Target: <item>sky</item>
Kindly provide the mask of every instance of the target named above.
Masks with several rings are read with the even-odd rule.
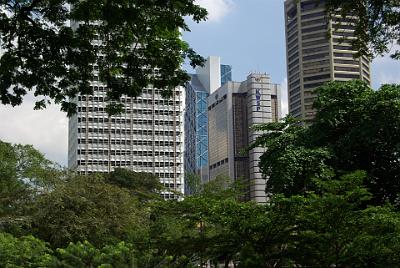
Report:
[[[199,24],[189,22],[191,32],[183,34],[183,38],[200,54],[205,57],[210,56],[221,56],[221,63],[232,65],[233,69],[233,80],[238,81],[245,80],[247,75],[251,72],[269,73],[273,82],[282,85],[283,99],[282,108],[287,111],[287,84],[284,21],[283,0],[197,0],[198,3],[208,9],[208,20]],[[0,140],[13,143],[31,144],[44,153],[46,157],[63,165],[67,165],[68,127],[68,120],[65,114],[59,111],[59,106],[53,105],[44,110],[38,111],[33,111],[34,99],[29,95],[24,101],[23,105],[16,107],[7,107],[0,105]],[[400,83],[400,61],[395,61],[386,56],[375,59],[371,67],[373,88],[377,89],[382,83]]]

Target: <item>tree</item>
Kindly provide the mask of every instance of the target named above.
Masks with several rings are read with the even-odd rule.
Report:
[[[103,246],[108,243],[113,243],[119,240],[128,239],[131,233],[135,232],[146,218],[144,211],[140,212],[134,200],[127,191],[118,187],[106,183],[102,177],[98,176],[78,176],[67,179],[64,183],[58,184],[53,191],[43,195],[35,202],[35,212],[32,217],[33,232],[40,238],[48,242],[54,247],[61,247],[66,245],[70,242],[75,242],[87,240],[95,246]]]
[[[128,190],[142,202],[146,200],[155,199],[161,199],[160,192],[163,188],[163,186],[160,182],[159,178],[154,175],[150,173],[140,172],[136,172],[129,170],[120,168],[116,168],[116,169],[108,174],[104,175],[106,182]]]
[[[124,242],[120,242],[116,244],[110,244],[100,248],[94,247],[91,243],[84,241],[85,242],[71,243],[65,248],[61,248],[57,249],[54,255],[52,265],[49,267],[64,267],[74,267],[78,268],[95,267],[119,267],[124,268],[135,267],[135,253],[132,245]]]
[[[165,96],[171,96],[174,88],[185,83],[190,77],[179,67],[187,57],[193,67],[203,63],[203,58],[198,55],[180,37],[180,30],[189,31],[189,26],[185,22],[184,17],[190,17],[198,23],[206,18],[206,10],[195,4],[193,0],[151,1],[135,0],[102,1],[94,0],[19,0],[13,1],[1,0],[0,5],[0,44],[4,52],[0,59],[0,99],[2,104],[20,105],[27,91],[32,91],[37,98],[35,109],[43,108],[52,101],[61,104],[61,109],[70,115],[75,112],[76,105],[70,100],[79,94],[93,94],[89,82],[93,75],[93,70],[98,70],[98,78],[108,86],[109,113],[121,111],[120,96],[125,95],[131,97],[137,97],[143,88],[150,86],[162,89]],[[79,22],[79,27],[75,30],[75,22]]]
[[[355,35],[357,38],[351,40],[354,49],[358,51],[360,55],[366,55],[371,57],[388,53],[395,44],[400,45],[400,30],[398,26],[400,23],[400,2],[396,0],[326,0],[328,12],[331,16],[338,13],[338,9],[340,9],[339,13],[344,17],[349,15],[358,17],[354,23],[355,25]],[[392,58],[399,60],[400,58],[400,50],[396,49],[391,55]]]
[[[268,148],[261,158],[260,165],[265,175],[269,177],[267,184],[267,190],[273,193],[282,193],[288,196],[301,193],[315,189],[314,178],[323,177],[333,172],[338,176],[357,170],[366,170],[367,178],[364,182],[374,195],[372,201],[376,204],[382,204],[388,201],[398,203],[398,195],[400,187],[400,119],[400,85],[384,85],[378,91],[374,91],[361,81],[351,81],[349,82],[330,82],[316,90],[317,98],[314,104],[317,111],[316,118],[311,126],[306,127],[291,119],[278,123],[259,126],[259,130],[264,130],[265,134],[258,138],[254,146],[262,146]]]
[[[286,243],[287,247],[284,254],[292,263],[302,267],[364,267],[370,265],[378,267],[399,265],[399,247],[400,231],[399,226],[400,214],[390,206],[376,206],[366,207],[372,196],[363,185],[363,181],[366,177],[366,173],[362,171],[356,171],[333,179],[329,177],[316,179],[316,191],[311,191],[303,195],[295,195],[285,198],[277,196],[272,199],[273,207],[278,208],[282,217],[287,209],[297,212],[295,217],[292,217],[292,232],[283,243]]]
[[[313,188],[313,179],[330,171],[330,167],[326,164],[331,155],[328,148],[311,146],[309,137],[307,135],[307,129],[302,126],[299,121],[291,117],[287,117],[281,122],[266,124],[257,126],[256,130],[265,132],[264,134],[257,138],[256,142],[250,148],[261,147],[269,148],[260,158],[260,166],[264,174],[268,179],[266,183],[266,192],[270,194],[279,193],[289,196],[294,194],[303,193]]]
[[[373,200],[377,203],[383,203],[387,201],[398,202],[400,186],[400,85],[383,85],[379,90],[374,91],[361,81],[352,81],[346,83],[334,82],[328,83],[317,90],[318,97],[314,104],[317,110],[316,120],[309,130],[309,138],[314,142],[314,146],[324,146],[329,147],[333,155],[328,164],[338,170],[349,172],[355,170],[365,170],[369,178],[364,181],[374,196]]]
[[[60,179],[62,172],[60,168],[54,163],[45,158],[43,154],[38,151],[30,145],[11,144],[0,141],[0,228],[7,228],[11,225],[21,225],[25,220],[33,200],[41,193],[49,190]]]
[[[6,233],[0,233],[0,267],[13,267],[17,268],[30,267],[50,267],[52,260],[52,251],[47,247],[46,243],[32,236],[26,236],[18,238]]]

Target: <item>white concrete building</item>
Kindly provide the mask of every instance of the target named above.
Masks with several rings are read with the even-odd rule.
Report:
[[[169,189],[183,193],[184,186],[183,151],[184,134],[183,130],[184,88],[176,88],[171,98],[167,99],[161,97],[159,89],[149,88],[145,89],[140,97],[135,98],[123,97],[121,101],[124,105],[124,112],[117,116],[109,117],[105,110],[107,104],[106,95],[107,89],[106,85],[98,81],[98,68],[95,64],[93,73],[94,77],[91,83],[94,94],[81,96],[75,99],[77,106],[77,113],[69,119],[68,167],[82,174],[87,174],[95,172],[109,172],[118,167],[129,169],[138,172],[146,172],[156,174],[160,179],[161,183]],[[172,192],[166,192],[162,194],[166,198],[177,198]],[[100,39],[93,42],[101,43]]]

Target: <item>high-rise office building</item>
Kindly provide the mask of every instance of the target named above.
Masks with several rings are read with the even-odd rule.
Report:
[[[202,182],[208,182],[208,110],[207,99],[210,93],[220,87],[221,83],[221,77],[220,58],[215,56],[209,56],[203,67],[196,68],[196,73],[191,75],[191,79],[186,85],[185,116],[185,145],[184,156],[185,178],[187,181],[193,175],[195,174],[201,178]],[[191,191],[189,183],[185,183],[185,194],[190,194]]]
[[[340,15],[333,15],[330,20],[325,10],[325,0],[285,0],[285,15],[287,59],[289,111],[292,115],[309,121],[314,118],[315,112],[312,106],[316,96],[313,90],[324,83],[331,80],[344,81],[355,79],[360,79],[370,83],[370,62],[367,57],[355,58],[356,51],[352,49],[350,41],[355,38],[354,33],[355,28],[354,24],[357,18],[350,16],[344,18]]]
[[[162,184],[173,191],[162,192],[164,198],[176,198],[174,191],[183,193],[184,187],[183,146],[184,138],[183,128],[184,88],[175,88],[171,98],[165,100],[160,94],[160,90],[150,87],[144,90],[139,98],[122,97],[121,102],[125,105],[123,114],[109,117],[105,110],[107,103],[106,94],[108,90],[105,84],[101,83],[98,78],[98,67],[94,65],[93,79],[90,83],[93,90],[93,95],[81,95],[75,99],[77,106],[77,113],[69,119],[69,134],[68,167],[82,174],[87,174],[95,172],[109,172],[118,167],[129,169],[138,172],[148,172],[158,176]],[[100,44],[101,40],[94,40],[95,46]]]
[[[281,108],[280,86],[276,84],[272,84],[269,76],[265,74],[251,73],[244,82],[228,82],[210,94],[208,98],[209,144],[209,179],[212,180],[221,175],[230,177],[231,179],[243,181],[247,187],[243,197],[247,200],[253,200],[259,203],[266,203],[265,183],[265,179],[258,166],[260,157],[264,153],[264,148],[257,148],[247,151],[248,146],[261,134],[250,127],[264,123],[275,122],[280,118]]]
[[[207,99],[209,94],[198,79],[196,75],[191,75],[191,81],[186,84],[186,93],[185,124],[185,142],[184,157],[185,179],[189,179],[189,177],[195,174],[199,176],[202,181],[207,181],[208,175],[207,169],[208,163],[208,130]],[[190,194],[191,190],[189,184],[185,184],[185,194]]]

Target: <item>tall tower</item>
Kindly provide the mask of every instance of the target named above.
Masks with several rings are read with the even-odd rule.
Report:
[[[203,183],[208,181],[208,110],[207,99],[210,93],[215,91],[221,84],[222,76],[220,58],[215,56],[210,56],[202,67],[196,67],[196,73],[191,75],[191,80],[186,84],[185,91],[185,133],[184,167],[185,171],[185,180],[189,180],[193,174],[199,175]],[[185,194],[191,194],[193,189],[190,189],[190,183],[185,183]]]
[[[111,172],[117,167],[129,169],[138,172],[145,172],[154,174],[159,177],[161,182],[168,190],[162,193],[163,197],[167,199],[177,198],[174,192],[183,192],[184,186],[183,171],[183,144],[184,138],[183,127],[184,87],[179,87],[174,90],[171,98],[165,99],[160,95],[160,89],[149,87],[144,90],[139,98],[122,97],[121,101],[124,105],[124,110],[122,114],[109,117],[105,110],[107,103],[107,93],[108,89],[105,84],[100,82],[98,76],[98,65],[93,65],[93,78],[90,82],[94,95],[80,95],[75,100],[77,107],[77,113],[69,119],[68,167],[82,174],[89,174],[95,172]],[[94,40],[95,45],[101,45],[101,40]]]
[[[296,117],[309,121],[313,119],[315,115],[315,111],[312,106],[315,99],[314,89],[328,81],[336,80],[339,81],[345,81],[355,79],[363,80],[370,84],[370,62],[367,57],[355,58],[356,51],[352,49],[350,42],[355,38],[354,33],[355,28],[354,24],[358,18],[350,16],[343,18],[339,15],[334,15],[330,20],[326,14],[324,1],[318,0],[285,0],[285,17],[287,56],[288,90],[289,104],[289,113]]]
[[[266,74],[251,73],[244,82],[228,82],[223,85],[212,93],[208,98],[208,109],[209,153],[209,178],[212,180],[221,175],[226,176],[237,181],[241,181],[247,186],[243,197],[247,200],[251,200],[261,203],[266,203],[265,183],[265,179],[258,165],[260,157],[264,152],[264,148],[255,148],[249,151],[247,149],[250,144],[261,134],[250,127],[260,124],[279,121],[281,111],[280,100],[281,102],[280,86],[272,83],[270,76]]]

